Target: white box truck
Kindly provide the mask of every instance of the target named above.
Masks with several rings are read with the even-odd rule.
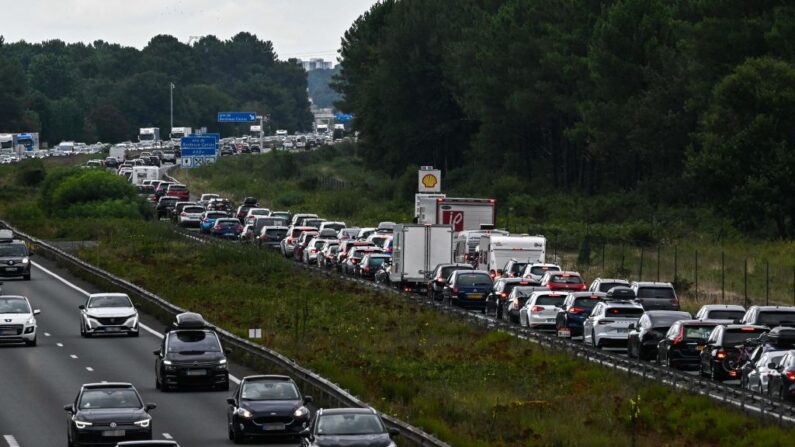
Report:
[[[446,194],[436,193],[417,193],[415,196],[415,208],[414,217],[418,219],[418,223],[421,215],[425,215],[427,210],[431,213],[435,213],[437,199],[441,199],[446,198]]]
[[[432,206],[428,199],[422,199],[421,210],[417,217],[417,223],[424,224],[443,224],[452,226],[454,232],[470,230],[478,230],[484,228],[494,228],[495,222],[495,199],[467,198],[455,198],[441,197],[435,199],[435,206]]]
[[[151,145],[155,145],[161,140],[160,135],[160,128],[140,128],[138,138],[139,142],[143,143],[147,143]]]
[[[546,238],[543,236],[513,236],[493,235],[481,235],[478,253],[478,269],[485,270],[495,274],[504,267],[506,263],[512,259],[522,262],[535,263],[545,263]]]
[[[170,138],[172,142],[180,142],[183,137],[191,135],[193,131],[191,127],[172,127],[170,134]]]
[[[116,159],[120,163],[121,163],[127,160],[128,152],[127,147],[119,145],[113,145],[109,150],[109,157]]]
[[[451,225],[433,225],[399,224],[394,227],[392,261],[389,278],[392,283],[403,289],[417,290],[426,286],[427,278],[439,263],[452,263],[452,249],[453,233]]]
[[[479,247],[481,238],[485,235],[500,236],[507,236],[510,234],[508,231],[495,229],[493,230],[487,230],[468,230],[456,233],[454,244],[454,262],[459,263],[471,263],[478,258]]]
[[[131,183],[137,186],[140,186],[144,180],[156,180],[160,179],[160,171],[159,167],[153,166],[134,166],[132,169],[132,174],[130,178]]]

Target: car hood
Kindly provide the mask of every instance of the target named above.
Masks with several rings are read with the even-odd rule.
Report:
[[[0,313],[0,325],[13,324],[23,324],[33,315],[29,313],[24,314],[12,313],[14,314],[8,313]]]
[[[302,402],[298,400],[251,401],[243,400],[240,403],[241,407],[246,409],[258,416],[263,414],[272,415],[271,413],[276,413],[280,416],[287,415],[292,416],[293,412],[302,405]]]
[[[389,435],[384,433],[384,434],[361,435],[339,436],[316,436],[313,445],[319,447],[388,447],[391,443]]]
[[[78,413],[80,420],[100,424],[105,424],[115,422],[118,424],[126,424],[148,418],[148,414],[141,408],[135,408],[131,409],[81,409]]]
[[[89,308],[85,310],[87,314],[92,317],[127,317],[135,314],[135,310],[130,307],[101,307],[99,308]]]

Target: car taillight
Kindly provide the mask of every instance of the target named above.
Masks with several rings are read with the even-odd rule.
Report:
[[[718,350],[715,355],[717,359],[721,359],[721,360],[726,358],[727,354],[725,351],[721,350]]]
[[[287,244],[291,244],[292,242],[292,237],[288,237],[287,240]]]
[[[533,312],[540,312],[544,310],[544,307],[540,306],[534,306],[530,309],[532,313]]]
[[[313,248],[310,252],[314,254],[315,253],[317,253],[317,250]]]
[[[508,294],[506,292],[502,292],[499,294],[502,299],[503,299],[507,298]]]
[[[574,307],[570,307],[568,311],[569,313],[576,314],[582,313],[586,310],[584,308]]]
[[[795,372],[791,371],[786,371],[785,374],[787,380],[791,381],[795,381]]]
[[[680,330],[676,337],[674,339],[672,343],[673,344],[675,345],[680,343],[683,340],[684,336],[684,327],[682,326],[680,326]]]
[[[363,268],[364,272],[368,272],[370,271],[370,267],[368,266],[366,266]]]
[[[454,294],[458,294],[459,293],[459,289],[457,287],[453,287],[452,289],[452,293]]]
[[[218,225],[215,225],[213,228],[213,230],[218,231],[222,229],[222,227]]]

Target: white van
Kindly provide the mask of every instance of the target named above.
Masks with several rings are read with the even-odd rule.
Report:
[[[519,261],[530,263],[541,263],[545,262],[546,239],[544,236],[509,236],[483,235],[480,240],[478,255],[478,269],[486,270],[493,274],[504,267],[507,262],[513,259]]]
[[[160,180],[160,171],[159,167],[153,166],[134,166],[132,169],[132,174],[130,178],[131,183],[135,185],[142,185],[144,180]]]

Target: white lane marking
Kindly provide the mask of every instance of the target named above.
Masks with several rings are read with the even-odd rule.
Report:
[[[7,443],[9,447],[20,447],[20,444],[18,443],[13,435],[4,435],[4,438]]]
[[[88,296],[90,293],[55,273],[35,262],[30,262],[35,266],[54,278],[71,288],[83,294]],[[139,328],[143,329],[153,335],[161,339],[164,338],[164,335],[144,324],[139,322]],[[230,373],[229,378],[234,384],[240,384],[240,379]]]
[[[61,347],[65,346],[61,343],[56,343],[56,346]]]
[[[44,332],[44,334],[46,337],[50,337],[51,335],[50,333],[46,332]]]
[[[91,367],[86,367],[86,370],[90,372],[92,372],[95,370]]]
[[[172,434],[171,436],[169,433],[164,433],[162,434],[165,439],[169,440],[173,440]]]
[[[69,356],[73,359],[78,359],[78,356],[74,354],[72,354]]]

